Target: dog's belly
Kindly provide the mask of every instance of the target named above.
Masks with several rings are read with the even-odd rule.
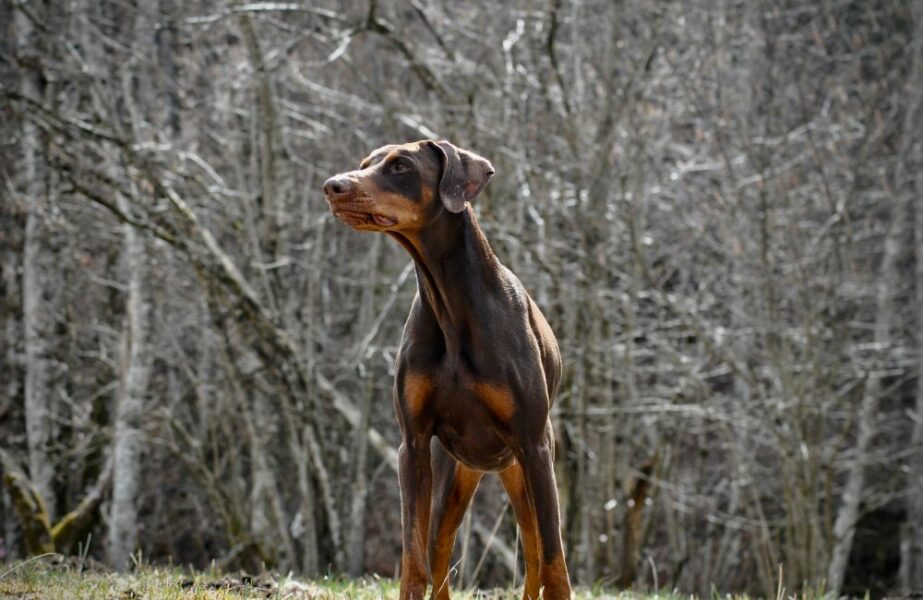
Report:
[[[437,422],[435,432],[437,436],[449,454],[469,468],[482,471],[499,471],[509,466],[513,461],[513,454],[508,445],[497,432],[487,428],[479,427],[484,421],[467,422],[463,420],[459,422],[447,421]]]

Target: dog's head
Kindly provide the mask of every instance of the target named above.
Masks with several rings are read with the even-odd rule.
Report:
[[[421,229],[443,212],[458,213],[483,190],[495,170],[488,160],[472,152],[461,149],[446,141],[425,140],[401,145],[388,145],[375,150],[360,163],[359,169],[335,175],[326,181],[323,188],[331,210],[337,218],[357,230],[376,231],[411,231]]]

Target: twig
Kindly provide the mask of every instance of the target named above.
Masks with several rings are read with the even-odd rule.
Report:
[[[2,580],[17,570],[24,566],[28,564],[39,560],[45,558],[52,556],[62,556],[58,553],[53,552],[39,555],[26,560],[12,567],[0,575],[0,580]]]

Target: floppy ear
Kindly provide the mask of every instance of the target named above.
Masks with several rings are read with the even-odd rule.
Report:
[[[459,149],[447,141],[431,141],[430,143],[440,155],[442,163],[442,173],[439,185],[439,194],[445,207],[452,213],[458,213],[464,210],[465,203],[471,201],[481,192],[495,172],[493,167],[488,160],[474,153],[465,150]]]

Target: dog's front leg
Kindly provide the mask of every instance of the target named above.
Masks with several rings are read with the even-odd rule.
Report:
[[[401,494],[402,516],[402,554],[400,596],[401,600],[423,600],[428,582],[427,539],[429,524],[431,501],[432,479],[430,448],[430,435],[406,434],[399,451],[399,481]]]
[[[516,459],[521,462],[536,519],[541,549],[539,564],[539,577],[542,588],[542,597],[546,600],[568,600],[571,595],[571,589],[568,572],[564,557],[560,528],[559,508],[553,463],[554,453],[554,442],[550,421],[547,421],[543,440],[524,445]]]

